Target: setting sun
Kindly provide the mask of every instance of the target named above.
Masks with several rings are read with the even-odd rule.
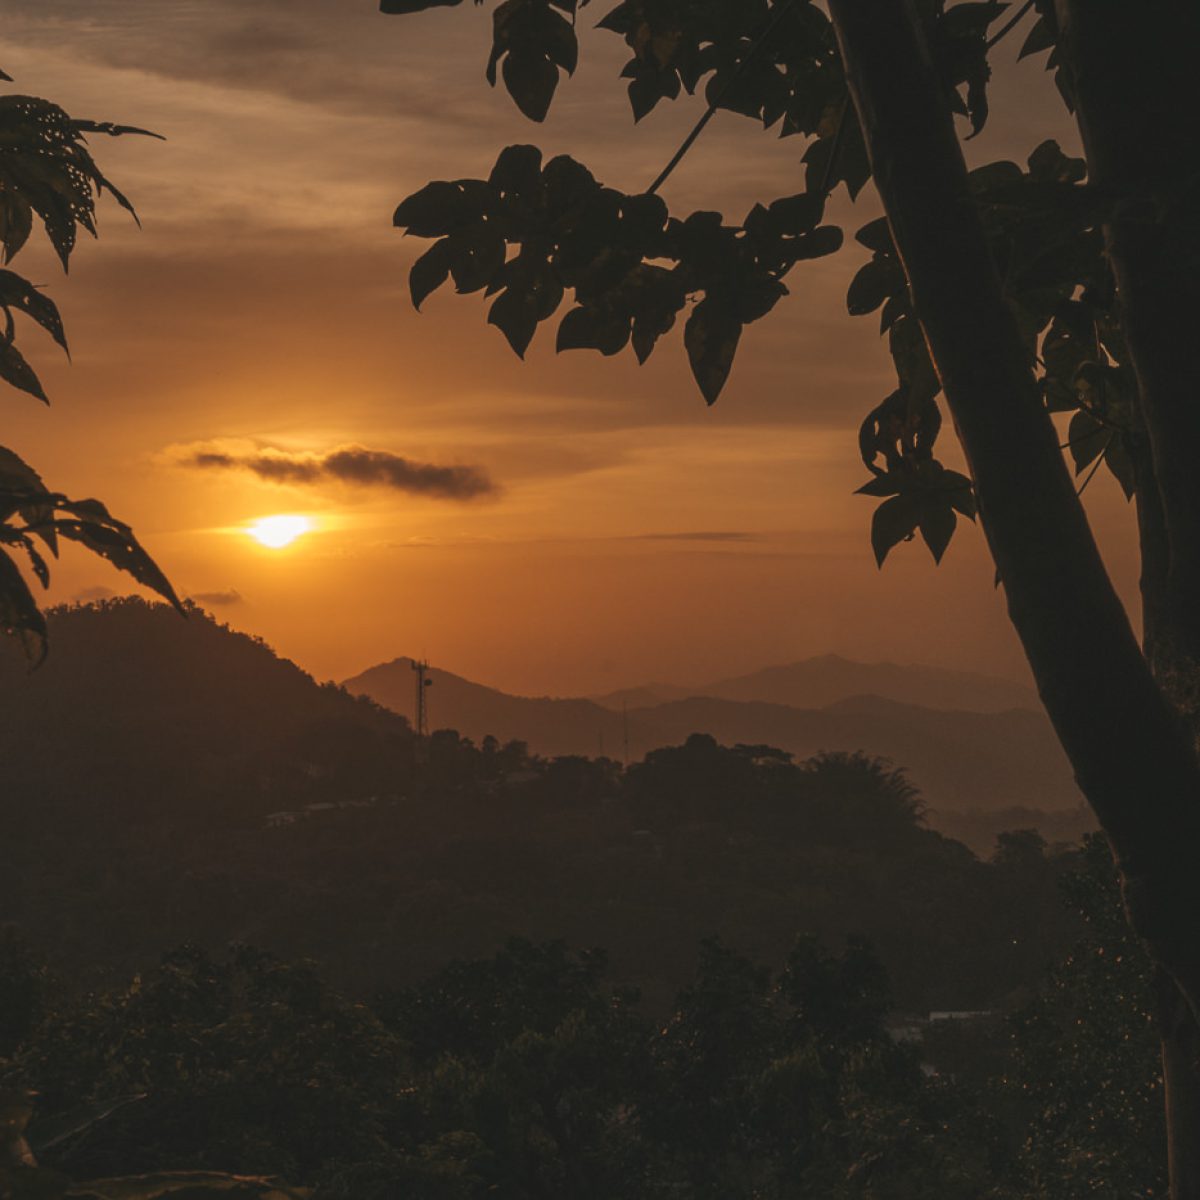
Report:
[[[262,518],[247,528],[246,532],[263,546],[273,549],[283,548],[311,529],[311,522],[306,517],[290,515],[277,515]]]

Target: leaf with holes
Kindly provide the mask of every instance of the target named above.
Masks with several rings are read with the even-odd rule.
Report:
[[[5,551],[0,550],[0,633],[13,637],[20,642],[28,660],[36,666],[44,660],[47,646],[45,620],[18,567]]]
[[[61,318],[56,305],[36,287],[12,271],[0,269],[0,307],[15,309],[32,319],[50,334],[54,341],[67,352],[68,348]]]

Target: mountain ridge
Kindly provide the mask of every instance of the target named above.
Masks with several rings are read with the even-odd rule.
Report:
[[[769,700],[690,694],[615,711],[592,699],[513,696],[435,667],[429,671],[434,684],[429,695],[431,729],[450,728],[476,741],[490,734],[502,742],[520,740],[541,756],[598,755],[634,760],[659,747],[684,741],[693,732],[709,733],[722,743],[770,743],[803,759],[824,750],[860,751],[887,758],[908,771],[932,807],[977,811],[1022,806],[1068,810],[1080,802],[1070,769],[1044,713],[1020,704],[991,711],[948,709],[867,692],[839,696],[823,706],[801,707]],[[408,657],[400,657],[346,680],[342,686],[412,719],[415,685]],[[846,680],[862,681],[861,664],[827,655]],[[1007,697],[1004,681],[997,681],[994,699]],[[785,682],[794,686],[795,672],[783,667]],[[895,692],[897,677],[891,671],[883,677]],[[917,696],[926,698],[929,688],[917,687]]]

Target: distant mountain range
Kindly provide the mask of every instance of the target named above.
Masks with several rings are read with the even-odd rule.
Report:
[[[822,708],[851,697],[869,695],[928,708],[974,712],[999,712],[1015,708],[1042,711],[1036,694],[1020,684],[980,674],[932,667],[859,662],[828,654],[690,688],[653,683],[593,697],[600,705],[613,709],[645,707],[696,696],[742,701],[758,701],[809,709]]]
[[[431,728],[448,727],[477,741],[489,733],[501,741],[522,740],[537,754],[640,758],[659,746],[681,743],[692,732],[708,733],[725,743],[768,743],[805,758],[823,750],[859,750],[885,757],[907,770],[931,806],[948,810],[981,811],[1017,806],[1050,809],[1074,808],[1080,801],[1067,761],[1034,695],[1020,686],[988,677],[931,668],[857,663],[830,655],[692,689],[652,684],[586,700],[516,697],[435,668],[429,698]],[[378,665],[344,682],[347,690],[412,718],[416,680],[409,658]]]

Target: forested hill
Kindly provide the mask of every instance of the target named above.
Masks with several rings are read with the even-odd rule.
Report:
[[[194,606],[185,620],[169,608],[132,597],[56,609],[50,615],[50,653],[44,665],[31,672],[10,646],[0,658],[0,750],[6,796],[34,806],[64,802],[73,806],[81,798],[130,815],[142,809],[178,820],[186,819],[189,802],[202,802],[206,817],[217,811],[252,813],[325,786],[361,791],[397,782],[411,763],[411,738],[406,720],[332,686],[318,684],[295,664],[276,655],[263,641],[232,630]]]
[[[634,760],[661,746],[682,742],[692,732],[705,732],[725,743],[770,743],[803,759],[825,750],[863,751],[890,759],[912,773],[933,810],[981,813],[1023,806],[1050,811],[1076,808],[1081,801],[1067,761],[1043,711],[1016,706],[994,711],[948,710],[893,698],[904,691],[903,673],[911,670],[913,695],[949,698],[969,692],[977,678],[979,702],[1020,699],[1026,694],[1014,684],[932,670],[851,663],[839,660],[814,660],[728,682],[729,697],[709,694],[680,697],[653,685],[627,693],[644,704],[621,711],[590,700],[516,697],[434,667],[428,696],[431,728],[452,728],[478,742],[489,733],[504,741],[519,739],[540,755],[621,756],[626,748]],[[346,681],[345,687],[407,716],[413,714],[415,676],[406,657],[370,669]],[[875,682],[887,695],[855,695],[838,689]],[[794,701],[808,693],[835,701],[801,708]],[[657,695],[671,698],[645,703]]]
[[[994,865],[922,826],[920,797],[905,777],[866,755],[829,755],[802,763],[762,745],[722,746],[706,735],[687,736],[623,770],[611,758],[538,759],[519,744],[434,732],[420,774],[414,774],[412,733],[404,719],[314,680],[263,645],[193,611],[188,619],[135,600],[57,611],[51,622],[51,659],[36,673],[6,659],[1,694],[0,911],[71,976],[138,968],[164,947],[186,941],[217,947],[234,940],[325,961],[337,977],[363,987],[410,982],[456,956],[491,955],[513,934],[608,947],[618,974],[664,1004],[693,968],[698,939],[714,933],[766,962],[779,962],[799,931],[837,942],[851,932],[870,937],[892,973],[899,1003],[912,1008],[983,1008],[1034,978],[1063,940],[1053,893],[1056,862],[1030,834]]]

